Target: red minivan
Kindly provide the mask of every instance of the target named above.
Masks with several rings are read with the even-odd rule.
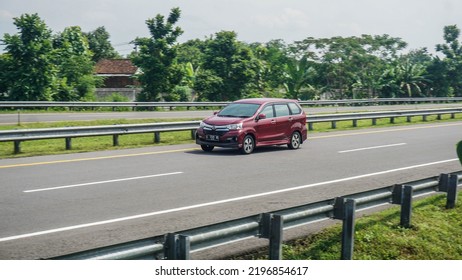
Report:
[[[255,98],[253,99],[243,99],[231,103],[214,115],[203,120],[198,129],[196,135],[196,143],[205,151],[212,151],[214,147],[237,148],[244,154],[248,154],[252,153],[255,147],[273,145],[283,145],[287,144],[290,149],[298,149],[303,142],[307,139],[306,114],[296,100],[279,99],[271,98]]]

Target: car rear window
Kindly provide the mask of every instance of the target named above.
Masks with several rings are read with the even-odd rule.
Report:
[[[295,103],[288,103],[288,105],[293,115],[298,114],[302,113],[301,112],[301,110],[299,106]]]

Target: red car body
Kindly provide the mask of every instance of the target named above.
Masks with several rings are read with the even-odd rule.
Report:
[[[212,151],[214,147],[236,148],[241,150],[244,154],[249,154],[253,151],[255,147],[273,145],[287,145],[292,149],[297,149],[307,138],[306,114],[296,100],[265,98],[256,98],[252,99],[244,99],[233,102],[214,115],[203,120],[200,125],[196,134],[196,143],[200,145],[204,151]]]

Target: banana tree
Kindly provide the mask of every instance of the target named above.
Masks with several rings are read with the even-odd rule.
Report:
[[[312,88],[308,81],[314,76],[316,72],[314,68],[310,64],[306,57],[301,58],[303,59],[297,60],[293,59],[286,64],[284,79],[285,79],[284,86],[286,91],[287,97],[294,99],[298,99],[301,94],[301,90],[304,88]]]

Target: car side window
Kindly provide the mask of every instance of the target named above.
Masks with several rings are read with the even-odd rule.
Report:
[[[267,107],[266,105],[260,113],[263,114],[267,115],[266,116],[266,118],[273,118],[274,116],[274,114],[273,105],[267,105]]]
[[[288,103],[288,105],[291,111],[292,115],[296,115],[301,113],[301,110],[299,106],[296,105],[298,104],[292,103]]]
[[[275,104],[274,107],[275,107],[276,117],[288,116],[290,115],[289,106],[288,108],[287,104]]]

